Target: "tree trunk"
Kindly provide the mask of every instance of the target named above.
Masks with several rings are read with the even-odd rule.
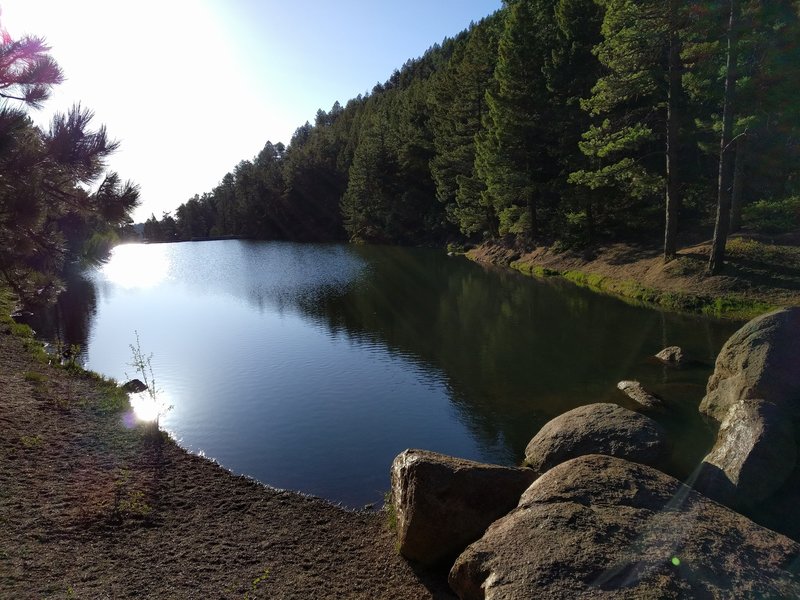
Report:
[[[677,0],[669,0],[670,40],[668,63],[668,96],[666,132],[666,205],[664,251],[664,258],[665,262],[675,258],[677,251],[678,214],[680,205],[678,170],[678,143],[679,121],[678,96],[681,86],[680,57],[680,43],[677,31]]]
[[[743,186],[744,181],[743,172],[745,160],[746,144],[746,137],[740,137],[736,144],[735,164],[733,178],[731,202],[730,233],[737,233],[741,228],[743,200]]]
[[[529,189],[527,192],[527,204],[530,216],[530,229],[531,239],[534,239],[538,234],[538,226],[536,206],[535,196],[535,192]]]
[[[720,146],[718,197],[717,210],[714,235],[708,268],[709,274],[714,275],[719,273],[723,266],[726,245],[730,222],[731,197],[733,178],[732,166],[734,155],[732,141],[735,92],[737,77],[737,58],[739,7],[739,0],[730,0],[730,14],[728,32],[728,47],[723,110],[722,132]]]

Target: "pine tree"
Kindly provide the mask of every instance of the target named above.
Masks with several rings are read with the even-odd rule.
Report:
[[[494,217],[491,208],[481,201],[481,193],[486,189],[475,176],[475,141],[487,112],[486,91],[492,79],[497,59],[497,31],[500,20],[495,16],[482,21],[470,29],[467,38],[460,40],[459,50],[453,54],[447,70],[436,83],[432,97],[432,124],[435,135],[434,141],[436,153],[431,162],[431,172],[436,185],[436,194],[439,201],[444,204],[449,220],[460,228],[461,233],[469,235],[488,230]]]
[[[498,218],[499,235],[514,234],[525,238],[535,236],[539,228],[538,211],[546,195],[548,182],[553,178],[552,133],[548,128],[552,109],[543,68],[549,60],[555,31],[554,2],[550,0],[515,0],[507,3],[504,28],[499,41],[497,65],[494,76],[496,88],[487,92],[488,113],[485,122],[486,133],[479,137],[476,153],[476,169],[486,188],[484,195],[486,204],[492,206]]]
[[[680,205],[679,144],[681,93],[680,35],[684,17],[676,0],[599,0],[605,11],[602,27],[603,40],[594,50],[608,73],[598,80],[584,106],[599,122],[586,132],[579,148],[595,162],[596,168],[579,170],[571,176],[571,180],[594,189],[602,188],[615,189],[640,203],[655,199],[659,190],[664,190],[666,213],[664,243],[664,258],[669,261],[676,253],[677,216]]]
[[[342,210],[345,228],[351,241],[367,242],[382,242],[391,241],[390,232],[386,231],[392,204],[398,196],[396,181],[398,170],[397,158],[392,149],[393,144],[389,139],[388,117],[384,114],[376,114],[370,118],[366,129],[361,132],[361,138],[350,169],[348,186],[342,201]]]

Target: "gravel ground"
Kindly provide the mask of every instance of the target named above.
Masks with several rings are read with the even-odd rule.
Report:
[[[130,424],[129,414],[99,409],[108,390],[94,379],[40,363],[25,348],[27,342],[4,332],[0,334],[0,598],[452,598],[443,574],[416,570],[397,554],[385,513],[349,512],[318,499],[269,488],[246,478],[235,476],[208,460],[187,453],[148,426]]]

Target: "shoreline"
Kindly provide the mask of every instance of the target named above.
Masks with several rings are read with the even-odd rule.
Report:
[[[0,323],[0,402],[0,525],[4,533],[0,548],[0,597],[71,597],[376,598],[452,598],[443,573],[417,571],[395,550],[395,537],[385,513],[347,510],[321,499],[265,486],[248,477],[234,475],[213,461],[189,453],[149,425],[135,424],[110,383],[91,373],[48,365],[38,344],[25,335],[24,328]]]
[[[710,241],[681,248],[676,259],[664,264],[660,249],[620,243],[609,244],[584,253],[541,246],[523,251],[497,243],[483,244],[466,252],[465,256],[474,262],[509,268],[536,278],[558,277],[600,293],[609,294],[628,302],[674,311],[740,321],[744,321],[780,307],[800,305],[800,245],[796,236],[775,242],[754,236],[736,235],[730,239],[724,274],[711,277],[704,274]]]

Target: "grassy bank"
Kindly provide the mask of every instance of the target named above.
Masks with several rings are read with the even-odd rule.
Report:
[[[660,307],[675,311],[704,314],[727,319],[745,320],[782,306],[800,305],[800,248],[792,236],[776,241],[738,235],[729,241],[727,261],[723,275],[710,277],[705,273],[708,244],[700,244],[682,249],[675,260],[665,264],[658,249],[616,244],[601,247],[590,253],[579,253],[541,247],[523,253],[498,245],[485,245],[469,252],[467,256],[476,261],[506,266],[527,275],[541,278],[558,277],[598,292],[614,295],[626,301]]]

